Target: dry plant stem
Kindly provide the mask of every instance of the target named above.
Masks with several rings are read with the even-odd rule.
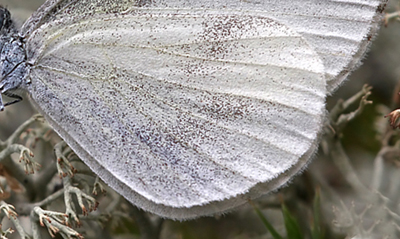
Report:
[[[16,218],[10,218],[10,219],[13,223],[16,229],[16,230],[20,236],[21,239],[29,239],[31,238],[26,232],[22,226],[19,222],[20,221]]]
[[[22,145],[18,144],[12,144],[10,145],[0,152],[0,162],[5,166],[8,168],[9,165],[4,164],[2,159],[4,159],[14,153],[19,153],[20,155],[20,161],[24,162],[24,167],[26,175],[27,174],[33,174],[35,170],[36,170],[41,166],[33,160],[33,152],[28,148]]]
[[[394,145],[390,145],[390,141],[395,135],[396,130],[394,130],[390,127],[387,127],[387,130],[382,138],[381,143],[382,141],[382,146],[374,161],[373,179],[371,183],[371,188],[377,190],[383,185],[387,185],[387,182],[383,181],[383,177],[384,171],[383,173],[386,158],[395,158],[393,157],[400,158],[400,139]],[[387,194],[389,198],[398,198],[398,189],[400,185],[400,174],[396,173],[391,175],[391,181],[389,185],[389,189]],[[393,204],[400,203],[398,202],[393,202]]]
[[[31,177],[25,173],[25,171],[16,163],[12,160],[10,156],[5,157],[7,158],[2,158],[0,155],[0,161],[7,169],[13,177],[19,181],[25,188],[25,193],[29,199],[33,197],[31,196],[35,194],[36,186],[35,182],[33,181],[33,177]]]
[[[366,85],[364,85],[362,90],[355,95],[349,99],[345,101],[338,102],[338,106],[342,113],[337,116],[335,115],[335,118],[330,118],[334,120],[335,124],[335,128],[338,132],[342,132],[342,131],[347,124],[357,116],[361,114],[364,109],[366,105],[372,104],[372,101],[368,101],[367,98],[371,93],[371,91],[369,91],[373,88]],[[360,101],[359,106],[356,110],[347,114],[343,114],[343,111],[347,109],[352,105],[356,103],[358,101]],[[337,112],[334,113],[336,114]]]
[[[398,173],[394,173],[396,174],[392,174],[391,184],[390,184],[387,195],[388,195],[389,198],[395,199],[397,199],[392,201],[393,205],[397,205],[397,210],[394,211],[399,211],[399,199],[398,194],[399,196],[400,180],[400,174]]]
[[[79,187],[82,192],[91,192],[92,190],[92,188],[93,184],[91,183],[89,184],[86,178],[80,177],[80,175],[77,175],[76,177],[76,181],[79,182]],[[93,177],[95,176],[91,175],[89,176],[93,176]]]
[[[399,20],[400,16],[400,11],[396,11],[391,13],[386,13],[384,19],[385,26],[387,26],[390,20],[395,19]]]
[[[64,192],[64,189],[61,189],[56,192],[50,195],[40,202],[34,204],[37,206],[43,207],[48,205],[62,196],[63,196]]]
[[[10,234],[11,234],[15,231],[13,229],[9,228],[5,231],[4,231],[0,229],[0,239],[8,239],[7,235]]]
[[[22,161],[24,164],[24,169],[26,174],[32,174],[40,169],[41,165],[37,163],[33,160],[33,152],[30,151],[30,149],[26,148],[22,150],[21,149],[19,160],[20,164]]]
[[[70,194],[72,186],[71,185],[71,181],[69,177],[65,177],[64,179],[63,177],[63,183],[65,192],[64,193],[64,198],[66,209],[66,214],[67,214],[69,218],[68,221],[73,220],[79,225],[80,225],[80,221],[73,207],[73,203],[72,198]],[[69,189],[67,192],[67,188],[69,188]],[[79,189],[76,190],[80,191]],[[82,210],[83,212],[83,209]]]
[[[387,208],[386,209],[386,210],[390,217],[398,223],[395,225],[400,224],[400,216],[397,214],[393,212]]]
[[[32,173],[38,168],[38,164],[32,159],[33,155],[32,151],[28,148],[24,146],[19,144],[15,144],[19,139],[20,135],[28,129],[33,123],[41,119],[39,116],[33,116],[16,129],[13,133],[6,141],[2,142],[0,140],[0,148],[2,149],[0,153],[0,161],[9,171],[26,189],[28,195],[33,195],[33,189],[35,188],[31,177],[26,176],[27,173]],[[20,160],[24,162],[25,173],[20,168],[9,156],[14,153],[20,153]]]
[[[344,150],[342,145],[340,141],[339,140],[335,142],[334,146],[331,150],[331,156],[335,164],[341,172],[344,177],[349,185],[351,185],[354,190],[361,195],[366,195],[370,193],[370,191],[359,179],[355,172],[355,171],[350,162],[350,160]]]
[[[40,207],[44,207],[50,204],[54,201],[64,195],[64,189],[60,189],[60,190],[48,196],[43,200],[39,202],[34,203],[30,203],[24,202],[16,203],[15,205],[18,209],[18,214],[21,216],[26,216],[30,215],[33,209],[33,208],[38,206]],[[1,213],[0,215],[1,217]]]
[[[84,217],[81,217],[80,220],[91,221],[96,221],[100,223],[102,225],[107,222],[109,223],[111,219],[113,224],[117,225],[120,218],[132,219],[132,217],[126,211],[122,211],[117,208],[120,206],[123,197],[113,191],[110,191],[112,199],[110,203],[107,206],[107,207],[102,214],[90,214]]]
[[[353,202],[349,209],[341,200],[340,203],[340,208],[333,207],[333,211],[337,219],[333,221],[338,227],[342,228],[346,228],[348,232],[347,235],[358,236],[353,238],[369,238],[372,231],[379,223],[379,221],[374,221],[374,223],[366,230],[362,227],[363,219],[368,211],[372,208],[371,204],[367,205],[361,213],[357,214],[355,210],[355,206]]]
[[[98,176],[96,176],[95,181],[93,187],[92,194],[94,195],[98,195],[98,191],[104,194],[105,192],[106,194],[105,186],[104,188],[103,184]]]
[[[76,171],[75,169],[66,157],[64,156],[63,149],[66,145],[64,141],[60,141],[62,142],[57,143],[54,147],[55,154],[57,159],[57,167],[58,173],[60,176],[61,177],[67,177],[65,176],[73,177]]]
[[[95,199],[87,194],[83,192],[78,188],[72,186],[71,184],[71,180],[68,176],[63,178],[64,190],[65,190],[64,197],[66,209],[66,214],[70,216],[69,220],[73,219],[79,226],[80,223],[79,218],[74,210],[73,205],[74,205],[72,199],[71,194],[75,194],[77,198],[79,206],[81,207],[83,215],[87,215],[89,210],[90,211],[95,210],[97,206],[97,203]],[[83,202],[83,198],[88,205],[88,210]]]
[[[26,189],[25,194],[32,199],[34,194],[36,198],[43,198],[45,195],[38,196],[37,191],[46,191],[37,188],[47,184],[54,176],[58,172],[64,176],[74,176],[74,169],[65,155],[71,152],[64,142],[57,144],[53,141],[49,142],[54,146],[57,158],[62,160],[62,165],[57,163],[57,167],[51,165],[47,165],[45,172],[42,172],[35,177],[27,177],[26,173],[33,173],[38,166],[32,159],[33,155],[31,150],[26,146],[15,143],[24,135],[24,139],[34,145],[38,139],[43,139],[46,143],[51,139],[46,136],[48,129],[26,131],[39,117],[33,117],[22,125],[5,141],[0,143],[3,148],[0,152],[0,161],[18,180]],[[49,196],[40,202],[32,203],[22,202],[16,201],[20,215],[30,215],[32,224],[32,232],[33,238],[41,238],[40,232],[41,228],[38,225],[38,221],[43,226],[47,227],[49,234],[53,237],[57,232],[64,238],[83,238],[82,235],[68,226],[68,220],[72,220],[79,224],[79,220],[75,209],[72,194],[76,195],[78,203],[81,208],[84,215],[97,207],[97,203],[94,198],[88,195],[78,188],[71,186],[71,177],[63,177],[64,188]],[[23,228],[13,210],[11,210],[13,206],[4,203],[0,205],[1,212],[0,217],[1,221],[7,216],[13,223],[21,238],[30,238]],[[65,197],[66,213],[62,213],[54,211],[47,211],[40,208],[53,202],[61,196]],[[9,156],[14,153],[19,153],[21,161],[23,161],[25,170],[22,170],[20,166]],[[108,220],[109,216],[100,215],[91,219],[97,222]],[[1,231],[0,237],[4,237],[12,231]],[[104,191],[103,186],[96,179],[96,184],[100,189],[100,191]],[[113,201],[111,210],[116,208],[117,204]],[[72,216],[69,219],[68,215]]]
[[[331,118],[331,125],[334,131],[326,131],[329,133],[326,137],[329,147],[328,151],[333,161],[344,177],[349,185],[355,190],[356,194],[360,196],[362,203],[367,205],[362,212],[357,214],[354,202],[351,207],[348,207],[339,199],[341,206],[333,210],[336,217],[336,225],[341,228],[346,230],[349,237],[357,236],[357,238],[372,238],[374,229],[380,231],[380,237],[388,236],[400,232],[400,228],[397,224],[400,220],[400,216],[391,209],[391,205],[397,206],[396,202],[393,202],[379,191],[384,184],[388,184],[388,181],[383,181],[384,177],[384,159],[396,155],[400,155],[400,142],[394,146],[389,145],[392,134],[391,129],[382,136],[382,147],[375,159],[374,164],[374,169],[370,185],[366,185],[362,183],[352,166],[348,157],[340,141],[340,137],[342,130],[346,124],[360,114],[366,105],[372,103],[365,98],[370,94],[368,87],[364,87],[362,91],[347,101],[341,102],[335,107],[335,111],[330,114]],[[357,98],[361,98],[359,106],[357,110],[348,114],[342,114]],[[379,215],[379,219],[374,221],[365,229],[364,219],[369,218],[372,213]],[[391,190],[393,194],[397,193],[398,187],[396,186]],[[331,194],[336,195],[332,190],[328,190]],[[392,224],[394,225],[391,229],[387,226]],[[330,188],[322,184],[326,193],[325,188]],[[383,221],[384,223],[377,227]],[[396,180],[396,185],[399,185]]]
[[[349,229],[353,227],[355,223],[354,224],[354,219],[350,211],[347,207],[343,202],[344,201],[340,200],[340,208],[336,207],[338,206],[333,206],[332,209],[333,213],[335,214],[336,220],[333,221],[333,223],[340,227]]]
[[[377,193],[372,193],[372,191],[363,184],[359,179],[355,171],[350,162],[350,160],[345,152],[341,143],[338,137],[333,137],[332,140],[333,146],[330,150],[330,154],[335,164],[344,176],[348,184],[351,185],[354,190],[361,195],[368,196],[369,202],[376,202],[382,199],[384,199],[383,196]],[[355,100],[361,96],[361,100],[358,109],[348,114],[343,114],[338,117],[338,121],[335,123],[336,129],[341,129],[335,133],[340,133],[347,123],[354,119],[358,115],[362,112],[366,105],[373,103],[366,98],[370,95],[370,87],[364,86],[362,91],[357,94],[345,102],[340,105],[345,106],[344,110],[356,101]],[[373,177],[373,183],[376,189],[379,186],[380,182],[377,178],[382,174],[381,170],[383,170],[380,161],[379,154],[376,161],[377,166],[376,171]],[[361,93],[364,93],[363,97]]]
[[[383,146],[379,152],[378,153],[374,161],[373,174],[371,184],[371,189],[374,190],[379,191],[381,185],[386,183],[387,182],[382,182],[383,178],[384,170],[384,161],[385,155],[392,154],[400,154],[399,146],[393,146],[395,147],[387,146]]]
[[[335,132],[328,130],[326,131],[331,133],[327,137],[330,142],[327,144],[332,146],[328,151],[331,157],[338,168],[342,173],[347,181],[357,192],[362,193],[366,193],[370,190],[364,186],[359,179],[350,163],[350,161],[345,152],[338,136],[342,131],[345,126],[358,115],[362,112],[366,105],[373,103],[366,98],[371,94],[371,87],[364,85],[362,90],[349,99],[345,101],[340,101],[333,109],[330,114],[330,121],[331,126],[335,129]],[[353,104],[357,103],[357,101],[360,101],[359,106],[356,110],[347,114],[342,113]]]
[[[61,236],[66,239],[72,238],[76,238],[83,239],[83,236],[76,231],[66,225],[65,224],[68,217],[65,213],[62,213],[44,210],[39,207],[35,207],[32,212],[36,215],[36,218],[39,218],[39,222],[41,226],[46,226],[50,235],[54,237],[56,233],[60,233]],[[33,234],[35,235],[39,235],[38,239],[40,238],[40,234],[37,232]],[[34,230],[34,228],[31,229]],[[35,236],[34,239],[36,239]]]
[[[5,216],[13,223],[17,231],[22,239],[29,238],[30,238],[23,228],[19,221],[17,217],[18,216],[16,212],[15,213],[15,208],[14,206],[3,201],[1,201],[0,204],[1,218],[0,222],[2,222]]]
[[[43,117],[39,115],[35,115],[26,121],[15,130],[9,138],[5,141],[4,142],[0,141],[0,148],[4,148],[8,146],[9,145],[13,144],[18,141],[21,134],[28,129],[31,125],[32,124],[36,122],[44,120],[43,119]]]
[[[39,223],[35,214],[33,210],[32,211],[32,212],[30,216],[32,234],[32,238],[35,239],[42,239],[40,232],[40,230]]]
[[[361,91],[358,92],[350,98],[345,101],[341,100],[339,100],[335,106],[332,109],[329,114],[331,121],[336,123],[337,125],[340,121],[338,123],[338,118],[343,115],[343,112],[352,105],[356,104],[358,102],[364,97],[368,97],[371,93],[370,91],[373,88],[367,85],[364,85]],[[362,104],[361,101],[360,104]]]
[[[30,215],[31,218],[32,236],[34,238],[40,239],[41,237],[39,230],[40,231],[38,224],[38,218],[34,209],[34,208],[42,206],[46,206],[53,202],[55,200],[64,195],[64,190],[62,189],[49,196],[45,199],[40,202],[32,204],[30,204],[24,203],[23,205],[19,206],[21,212],[20,213],[21,216],[28,215]],[[21,225],[20,224],[18,228],[15,223],[17,230],[21,236],[21,238],[31,238],[23,231],[25,234],[25,237],[23,237],[19,229],[20,228],[23,230]],[[53,213],[57,214],[57,211]]]
[[[356,94],[346,101],[340,100],[338,102],[329,113],[329,123],[325,127],[326,134],[321,144],[325,154],[329,155],[346,180],[354,189],[360,193],[370,193],[370,191],[362,184],[357,175],[356,175],[348,157],[344,150],[340,140],[342,131],[348,123],[350,121],[362,111],[366,105],[372,103],[367,100],[367,96],[371,94],[371,87],[364,85],[361,91]],[[336,202],[341,202],[343,210],[337,210],[335,207],[333,211],[335,213],[337,218],[351,219],[350,214],[347,208],[343,203],[338,194],[333,190],[331,188],[325,180],[324,177],[317,173],[313,176],[316,176],[324,189],[323,192],[327,193],[330,199],[334,198]],[[348,114],[343,114],[350,106],[355,104],[360,100],[358,109]],[[353,225],[353,221],[352,220],[344,224],[344,227],[349,227]],[[337,212],[346,212],[344,217],[338,215]]]
[[[0,159],[6,158],[8,156],[14,153],[25,153],[32,157],[33,153],[30,149],[22,145],[18,144],[10,144],[12,145],[8,145],[5,149],[0,152]]]
[[[381,150],[376,157],[374,161],[373,171],[371,184],[370,185],[371,190],[379,191],[379,190],[381,183],[382,177],[384,173],[384,161],[383,156],[384,152]]]

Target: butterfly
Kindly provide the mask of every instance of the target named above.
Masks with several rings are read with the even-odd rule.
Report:
[[[0,109],[22,100],[21,89],[54,129],[86,164],[109,185],[136,206],[163,217],[182,220],[225,212],[281,187],[307,166],[316,151],[325,113],[325,97],[333,92],[359,64],[379,26],[385,0],[350,1],[310,0],[281,1],[273,0],[148,0],[48,0],[25,22],[20,30],[16,29],[6,8],[0,7],[0,93],[14,99],[8,102],[0,100]]]

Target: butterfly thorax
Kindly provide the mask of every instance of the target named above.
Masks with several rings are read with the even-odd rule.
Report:
[[[0,6],[0,95],[1,93],[0,102],[0,111],[3,110],[5,106],[21,101],[22,97],[16,94],[15,91],[20,89],[24,89],[26,84],[25,80],[28,72],[28,66],[26,62],[26,54],[22,37],[20,37],[16,28],[12,21],[8,10]],[[4,103],[2,99],[3,94],[16,100]]]

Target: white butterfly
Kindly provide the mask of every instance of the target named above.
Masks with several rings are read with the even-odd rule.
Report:
[[[289,1],[267,0],[49,0],[26,21],[18,35],[12,29],[5,9],[0,8],[1,44],[2,44],[0,89],[2,94],[21,99],[15,90],[24,88],[38,110],[81,159],[108,184],[140,208],[168,218],[184,219],[224,212],[280,187],[305,167],[316,150],[325,110],[325,97],[333,91],[359,63],[378,27],[385,0],[301,0]],[[0,109],[5,105],[0,100]]]

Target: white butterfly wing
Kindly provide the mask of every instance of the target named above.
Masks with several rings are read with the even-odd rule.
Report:
[[[284,184],[306,164],[314,151],[324,112],[324,100],[326,93],[326,76],[330,74],[326,68],[326,63],[311,38],[286,22],[277,19],[271,6],[247,2],[229,1],[224,8],[211,8],[219,5],[219,1],[173,2],[166,7],[160,2],[149,4],[125,1],[74,1],[48,1],[23,27],[27,40],[28,59],[33,65],[30,75],[32,82],[30,93],[38,109],[71,147],[101,178],[133,203],[144,209],[165,217],[184,219],[225,211]],[[351,66],[354,56],[349,54],[347,66]],[[359,39],[358,44],[365,44]]]
[[[288,26],[303,36],[314,50],[319,54],[324,64],[326,75],[328,93],[332,93],[360,63],[360,60],[364,55],[370,43],[379,26],[386,0],[297,0],[295,1],[275,0],[204,0],[200,1],[196,0],[157,0],[151,1],[154,6],[162,7],[185,8],[240,9],[255,15],[260,15],[274,19]]]
[[[105,4],[97,4],[95,0],[68,1],[52,0],[45,3],[42,7],[25,25],[23,31],[29,33],[44,22],[48,21],[57,15],[59,19],[67,16],[82,17],[95,12],[117,12],[128,9],[133,4],[137,6],[160,8],[219,9],[235,9],[254,16],[258,15],[274,19],[281,23],[286,25],[303,36],[311,47],[318,53],[323,62],[325,68],[328,93],[332,93],[347,77],[349,73],[358,66],[379,26],[383,10],[387,0],[301,0],[291,1],[269,0],[153,0],[116,0],[101,1]],[[66,8],[70,10],[62,12],[58,10]],[[42,14],[46,12],[49,16]]]

